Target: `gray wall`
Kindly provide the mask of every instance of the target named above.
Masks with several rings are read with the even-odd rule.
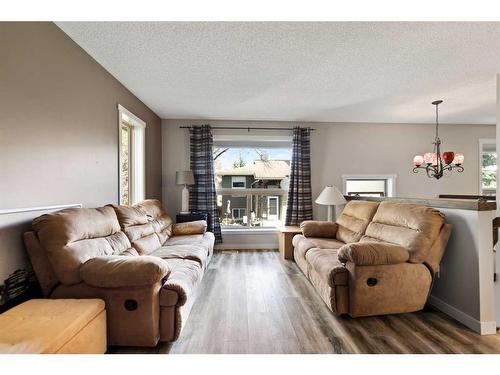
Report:
[[[92,207],[118,202],[118,115],[117,104],[121,104],[147,123],[146,132],[146,197],[161,198],[161,120],[146,106],[76,44],[53,23],[15,23],[1,22],[0,30],[0,210],[29,207],[82,203],[84,207]],[[29,228],[31,219],[46,212],[37,211],[20,214],[0,215],[0,285],[8,274],[26,264],[26,254],[22,244],[22,232]]]
[[[94,60],[53,23],[5,23],[0,23],[0,182],[0,209],[78,203],[91,207],[118,202],[118,115],[117,104],[121,104],[147,123],[146,132],[146,197],[161,198],[161,120],[147,107]]]
[[[162,121],[163,155],[163,192],[164,200],[171,212],[179,212],[181,187],[175,186],[175,170],[189,169],[189,137],[186,129],[178,129],[182,125],[201,124],[208,123],[214,126],[271,126],[276,127],[310,126],[316,129],[311,138],[312,178],[313,200],[317,197],[325,185],[333,184],[340,188],[342,183],[341,174],[397,174],[396,188],[397,196],[404,197],[436,197],[440,194],[479,194],[479,150],[478,139],[483,138],[495,138],[495,125],[440,125],[440,132],[444,150],[462,151],[465,155],[465,171],[461,174],[455,173],[438,181],[428,178],[421,173],[415,174],[411,171],[413,155],[432,150],[432,143],[434,136],[434,124],[389,124],[278,122],[195,120],[182,120],[168,119]],[[326,219],[326,207],[313,204],[316,219]]]

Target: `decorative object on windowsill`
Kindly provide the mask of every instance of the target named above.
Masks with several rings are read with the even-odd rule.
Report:
[[[176,171],[176,185],[184,185],[182,192],[182,202],[181,213],[189,213],[189,194],[188,185],[194,185],[194,177],[193,173],[190,169],[189,171]]]
[[[433,143],[434,147],[432,152],[425,153],[424,155],[416,155],[413,160],[414,165],[413,172],[417,174],[419,169],[424,169],[426,172],[428,177],[439,179],[443,176],[445,172],[455,169],[460,173],[464,171],[462,165],[464,161],[464,155],[461,153],[457,153],[450,151],[443,152],[442,155],[440,150],[441,142],[438,131],[439,124],[438,107],[443,101],[441,100],[437,100],[432,102],[436,109],[436,118],[435,139]]]
[[[341,205],[347,203],[344,197],[338,189],[334,186],[326,186],[318,197],[314,202],[321,205],[328,205],[328,221],[333,221],[333,212],[332,207],[337,205]]]

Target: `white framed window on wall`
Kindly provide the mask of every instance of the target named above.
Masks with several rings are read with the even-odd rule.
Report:
[[[343,187],[343,191],[344,195],[374,197],[396,197],[396,180],[397,176],[394,174],[383,175],[361,174],[353,175],[355,174],[347,174],[342,175]]]
[[[118,105],[119,120],[118,122],[119,144],[119,204],[131,205],[145,199],[145,133],[146,123],[121,105]]]
[[[232,188],[235,189],[242,189],[246,188],[246,176],[233,176],[231,177],[232,183]]]
[[[483,138],[479,140],[479,195],[496,195],[496,188],[497,162],[496,139],[494,138],[489,139]]]

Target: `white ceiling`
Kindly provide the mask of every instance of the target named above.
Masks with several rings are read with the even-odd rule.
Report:
[[[162,118],[360,122],[429,123],[434,122],[434,110],[430,103],[435,99],[445,99],[439,114],[443,123],[495,124],[496,74],[500,72],[500,23],[435,23],[367,22],[296,23],[158,22],[60,22],[56,24],[139,98]]]

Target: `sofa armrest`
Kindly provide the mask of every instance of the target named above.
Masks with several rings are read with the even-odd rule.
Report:
[[[170,273],[167,263],[160,258],[152,256],[103,256],[93,258],[84,263],[80,268],[80,276],[86,284],[96,287],[110,288],[152,285],[159,282]]]
[[[372,242],[360,242],[347,244],[341,247],[338,252],[338,260],[343,263],[351,262],[357,265],[363,266],[370,265],[384,265],[404,263],[408,261],[409,257],[409,253],[407,249],[398,245],[388,243]]]
[[[194,221],[174,224],[173,227],[173,232],[172,232],[174,236],[186,235],[201,234],[205,234],[207,227],[207,222],[204,220],[197,220],[199,221]]]
[[[309,220],[301,222],[300,226],[301,231],[305,237],[328,238],[335,238],[338,228],[338,224],[334,222],[328,221],[318,221]]]

